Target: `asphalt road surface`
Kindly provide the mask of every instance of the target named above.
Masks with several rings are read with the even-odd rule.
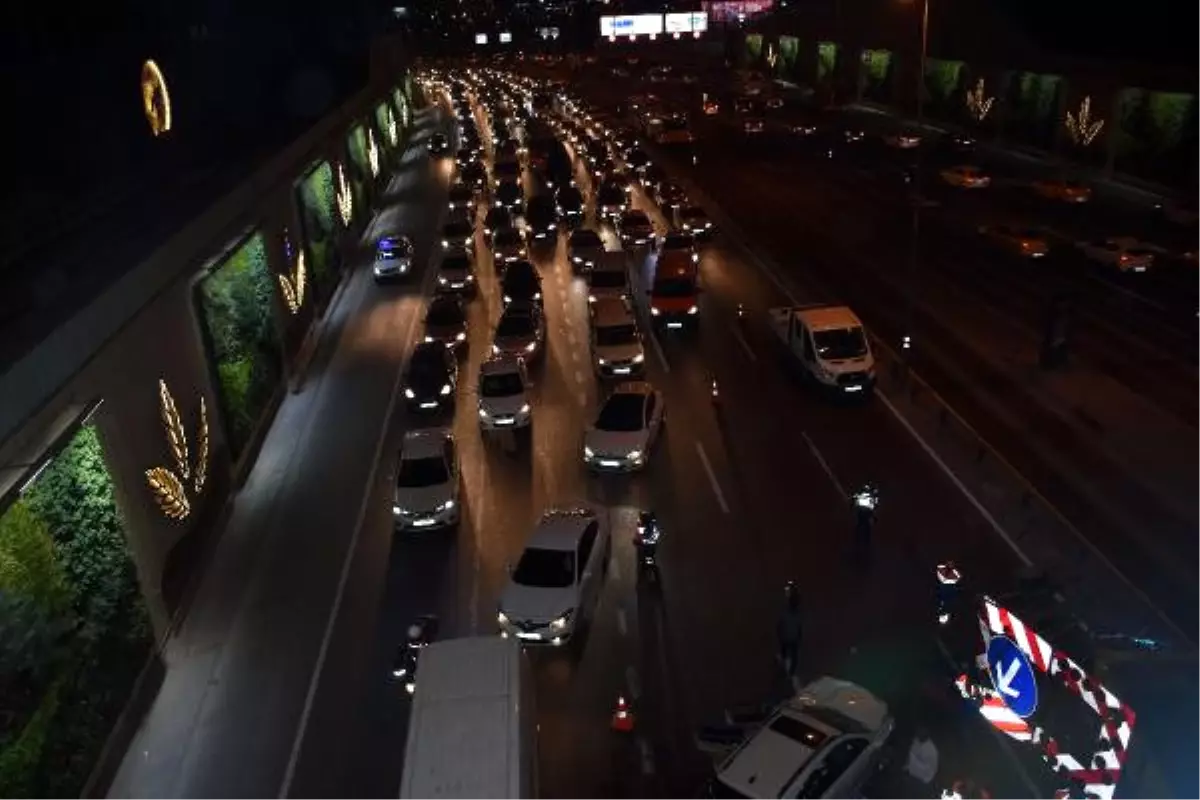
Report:
[[[946,782],[967,772],[1003,797],[1031,794],[978,716],[948,696],[947,670],[932,639],[931,570],[936,559],[954,557],[982,583],[1006,580],[1014,560],[984,521],[881,404],[837,408],[804,390],[758,328],[737,323],[736,302],[763,308],[785,301],[735,244],[719,239],[702,256],[703,296],[698,337],[658,338],[647,353],[648,378],[664,392],[670,422],[643,475],[593,478],[580,462],[581,439],[601,392],[588,367],[586,296],[565,262],[563,241],[534,257],[547,292],[548,354],[533,373],[537,392],[531,441],[513,453],[481,437],[473,411],[475,378],[500,307],[489,256],[479,257],[480,294],[470,305],[470,331],[454,420],[463,468],[463,521],[458,531],[426,537],[397,537],[390,521],[390,484],[400,435],[413,424],[394,404],[400,370],[416,336],[431,273],[418,274],[411,286],[376,287],[361,266],[339,300],[304,392],[286,399],[187,620],[167,651],[167,680],[111,790],[112,796],[395,796],[403,766],[408,701],[386,673],[407,622],[420,613],[438,613],[444,637],[493,633],[497,594],[537,515],[551,505],[587,501],[610,515],[616,546],[599,613],[578,661],[560,653],[535,653],[542,793],[548,796],[691,795],[712,768],[692,736],[698,725],[719,721],[726,709],[772,700],[785,688],[772,653],[783,582],[794,578],[802,586],[807,618],[801,670],[805,677],[833,674],[858,680],[890,701],[903,729],[926,723],[941,747]],[[430,262],[450,165],[427,164],[417,145],[393,185],[406,204],[381,223],[415,233],[419,263]],[[882,503],[871,567],[850,564],[848,489],[868,478],[881,486]],[[654,508],[666,530],[660,586],[640,585],[632,565],[631,520],[641,508]],[[639,725],[631,738],[608,731],[617,693],[631,697]],[[725,398],[718,412],[708,396],[714,374]],[[441,120],[437,110],[422,117],[422,137]]]

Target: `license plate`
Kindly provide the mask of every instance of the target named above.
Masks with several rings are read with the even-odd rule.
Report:
[[[621,464],[621,462],[614,460],[600,460],[600,465],[604,467],[619,467]]]
[[[858,392],[863,390],[863,387],[860,385],[853,385],[844,387],[844,390],[849,393]]]
[[[425,409],[431,409],[437,407],[437,402],[423,402],[420,404],[420,408]]]
[[[518,631],[516,635],[518,639],[527,640],[538,640],[541,638],[538,634]]]
[[[413,522],[414,527],[427,527],[431,526],[435,524],[436,520],[432,519],[420,519]]]
[[[511,419],[495,419],[495,424],[502,426],[510,425],[514,424],[515,420]]]
[[[629,374],[632,370],[628,367],[618,367],[613,370],[614,374]]]
[[[667,324],[668,329],[682,329],[683,324],[679,322],[671,322]]]
[[[460,282],[453,282],[450,284],[451,288],[459,289],[464,287],[464,283]]]

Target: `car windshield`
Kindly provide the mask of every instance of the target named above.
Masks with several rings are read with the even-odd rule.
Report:
[[[443,458],[427,458],[401,459],[397,479],[397,486],[401,488],[421,488],[445,484],[449,478]]]
[[[462,325],[465,320],[462,307],[459,303],[449,302],[435,302],[430,306],[426,316],[426,324],[436,326]]]
[[[629,228],[642,227],[646,227],[650,225],[648,217],[641,213],[636,213],[623,216],[621,220],[621,226]]]
[[[647,155],[643,150],[634,149],[629,154],[626,160],[633,165],[645,165],[649,160]]]
[[[502,287],[505,294],[511,295],[518,294],[524,296],[536,292],[538,288],[538,282],[536,274],[524,269],[509,267],[502,281]]]
[[[623,270],[605,269],[601,269],[592,271],[589,277],[589,285],[593,288],[621,288],[627,285],[626,275]]]
[[[624,203],[625,199],[625,194],[624,190],[616,186],[610,185],[604,185],[598,194],[597,198],[599,205],[620,205]]]
[[[377,251],[379,257],[387,259],[406,257],[411,254],[411,245],[406,239],[391,238],[387,239],[382,239],[378,242]]]
[[[692,222],[703,221],[707,218],[705,212],[700,207],[687,207],[682,212],[682,217],[686,220]]]
[[[444,352],[439,344],[437,347],[427,345],[418,347],[413,356],[410,365],[410,374],[416,379],[436,379],[445,377],[446,366]]]
[[[655,282],[652,289],[653,295],[657,297],[688,297],[697,293],[694,281],[684,278],[665,278]]]
[[[604,405],[597,420],[596,427],[601,430],[616,432],[631,432],[643,430],[644,396],[637,393],[618,393],[611,396]]]
[[[686,131],[688,128],[688,120],[684,117],[669,117],[663,120],[663,129],[667,131]]]
[[[508,397],[524,393],[524,383],[519,373],[515,372],[483,375],[480,382],[480,393],[483,398],[497,398]]]
[[[575,555],[573,551],[555,550],[536,548],[528,548],[523,553],[512,575],[513,582],[520,585],[543,588],[565,588],[575,584]]]
[[[502,316],[498,322],[495,336],[499,338],[528,336],[534,333],[536,329],[535,321],[531,314],[525,313],[509,313]]]
[[[473,197],[473,193],[470,189],[463,187],[457,187],[450,190],[449,197],[451,201],[460,203],[469,201]]]
[[[662,250],[686,250],[691,249],[694,240],[689,236],[675,234],[671,234],[664,238],[662,245]]]
[[[464,255],[455,255],[444,258],[441,265],[441,270],[449,272],[470,271],[470,260]]]
[[[578,189],[571,189],[563,190],[559,195],[559,203],[563,206],[569,208],[579,208],[582,204],[582,197]]]
[[[844,328],[818,331],[813,333],[814,344],[820,357],[831,360],[837,360],[857,358],[866,354],[867,348],[865,337],[861,328]]]
[[[602,241],[594,231],[585,229],[574,232],[571,236],[569,241],[571,246],[576,247],[598,247],[602,246]]]
[[[505,247],[518,245],[522,244],[520,235],[517,231],[511,228],[505,228],[498,231],[495,235],[494,241],[497,246]]]
[[[471,226],[465,223],[460,223],[456,222],[445,225],[443,229],[444,238],[451,239],[461,239],[469,237],[472,231]]]
[[[636,343],[638,339],[636,326],[632,324],[622,324],[600,327],[596,328],[596,345],[602,347],[619,346]]]

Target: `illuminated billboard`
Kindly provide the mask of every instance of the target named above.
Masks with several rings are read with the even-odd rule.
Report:
[[[643,35],[658,35],[663,33],[663,14],[644,14],[642,15],[610,16],[602,16],[600,20],[600,36],[605,37],[631,37]]]
[[[475,45],[486,45],[488,42],[488,38],[487,34],[483,33],[477,33],[475,36]]]
[[[708,30],[708,17],[706,11],[697,12],[673,13],[665,13],[665,30],[666,34],[687,33],[702,33]]]
[[[499,42],[502,44],[508,44],[512,42],[512,33],[505,31],[499,33]]]

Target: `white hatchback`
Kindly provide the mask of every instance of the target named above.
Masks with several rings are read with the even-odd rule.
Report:
[[[606,522],[594,511],[585,507],[545,511],[536,525],[500,597],[497,620],[502,636],[516,638],[526,644],[558,646],[567,643],[594,611],[601,593],[611,554],[611,539]]]
[[[393,516],[396,529],[406,531],[452,527],[459,522],[460,471],[455,441],[450,431],[439,429],[424,429],[407,432],[404,436],[399,457],[393,496]]]
[[[502,430],[528,427],[531,422],[531,406],[528,396],[529,380],[523,359],[512,356],[494,356],[481,364],[478,388],[478,412],[481,428],[485,430]]]
[[[646,382],[633,381],[619,384],[604,402],[595,422],[586,432],[583,451],[584,461],[591,468],[603,471],[629,472],[644,468],[648,460],[649,452],[657,440],[664,420],[664,406],[661,394]]]

